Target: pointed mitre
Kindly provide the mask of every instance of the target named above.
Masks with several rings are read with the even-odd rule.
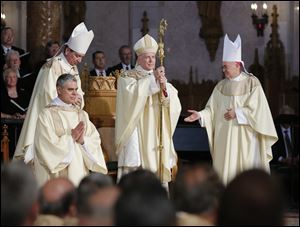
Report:
[[[233,42],[229,39],[227,34],[226,34],[224,39],[223,56],[223,61],[230,62],[242,62],[241,55],[241,39],[239,34],[234,42]]]
[[[146,35],[141,38],[141,39],[136,42],[134,46],[134,50],[138,56],[145,53],[152,53],[156,54],[158,47],[158,45],[154,38],[147,34]]]
[[[83,22],[81,23],[75,27],[67,43],[65,44],[67,45],[74,51],[80,54],[85,54],[88,48],[94,37],[94,34],[92,30],[88,31],[84,23]]]

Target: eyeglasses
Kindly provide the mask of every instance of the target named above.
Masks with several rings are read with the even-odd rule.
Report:
[[[223,65],[222,67],[221,65],[221,70],[224,71],[230,68],[232,68],[236,65]]]

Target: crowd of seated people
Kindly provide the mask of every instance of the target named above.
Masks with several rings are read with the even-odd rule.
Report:
[[[1,204],[5,207],[1,211],[1,225],[33,225],[37,226],[46,225],[68,225],[91,226],[100,225],[111,226],[115,225],[138,226],[152,226],[156,225],[163,226],[216,225],[284,225],[284,208],[278,180],[263,170],[255,169],[248,170],[240,174],[229,183],[226,189],[210,165],[198,165],[184,167],[179,174],[172,185],[170,195],[153,172],[143,169],[138,169],[122,177],[119,183],[115,183],[110,176],[99,173],[92,173],[82,179],[77,188],[68,179],[61,177],[48,180],[45,184],[38,188],[35,178],[29,166],[21,162],[17,161],[4,164],[1,169]]]

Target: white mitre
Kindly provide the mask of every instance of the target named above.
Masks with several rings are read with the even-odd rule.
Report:
[[[147,34],[146,35],[141,38],[141,39],[136,42],[134,46],[134,50],[138,56],[145,53],[152,53],[156,54],[158,47],[158,45],[154,38]]]
[[[88,48],[94,37],[94,34],[92,30],[88,31],[84,23],[83,22],[81,23],[75,27],[66,45],[68,45],[70,49],[80,54],[85,54]]]
[[[241,39],[239,33],[235,41],[233,42],[229,39],[227,34],[226,33],[224,40],[223,53],[223,57],[222,61],[225,62],[241,62],[246,73],[248,73],[246,69],[245,68],[244,63],[242,60],[242,50]]]

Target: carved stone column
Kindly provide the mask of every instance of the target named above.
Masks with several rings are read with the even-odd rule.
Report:
[[[143,25],[141,29],[142,37],[146,35],[147,33],[148,35],[149,30],[148,26],[148,22],[149,20],[147,16],[147,12],[145,10],[143,13],[143,18],[141,20]]]
[[[264,71],[265,71],[263,66],[261,65],[260,65],[259,61],[258,52],[258,48],[255,48],[255,54],[254,61],[252,65],[250,65],[249,70],[249,72],[254,74],[259,80],[263,88],[265,89],[265,84]]]
[[[278,28],[278,18],[277,7],[278,6],[274,5],[272,15],[272,21],[271,28],[272,26],[272,31],[270,35],[270,39],[267,44],[265,51],[265,60],[264,64],[266,72],[266,93],[269,103],[270,109],[274,117],[278,115],[280,108],[284,104],[284,92],[283,94],[284,89],[285,69],[285,56],[284,52],[285,52],[283,44],[279,37]]]
[[[45,58],[44,51],[47,41],[52,40],[61,41],[61,29],[62,1],[27,1],[27,50],[31,52],[30,61],[32,66],[38,62]]]
[[[223,31],[222,27],[220,11],[221,9],[221,1],[197,1],[197,3],[200,19],[201,17],[202,26],[200,30],[199,36],[205,40],[205,42],[208,52],[209,52],[210,60],[213,61],[215,60],[215,55],[218,48],[219,43],[219,39],[223,36]]]
[[[86,2],[84,1],[63,1],[63,7],[64,25],[63,41],[67,42],[73,30],[79,23],[84,22],[85,18],[86,6]]]

